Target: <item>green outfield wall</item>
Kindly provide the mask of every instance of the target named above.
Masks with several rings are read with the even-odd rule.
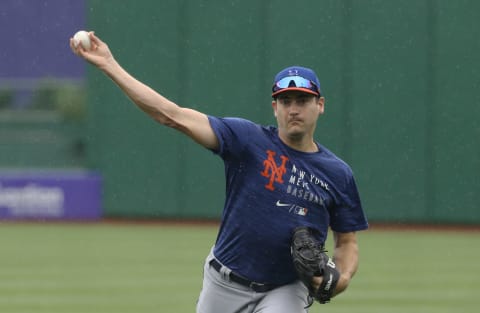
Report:
[[[294,64],[312,67],[317,71],[326,100],[326,114],[320,119],[316,135],[317,139],[347,161],[353,168],[366,211],[371,221],[457,223],[480,223],[480,142],[480,97],[479,93],[480,73],[480,2],[461,0],[396,1],[392,0],[308,1],[204,1],[146,0],[138,1],[88,0],[88,26],[108,43],[117,60],[136,77],[180,105],[190,107],[212,115],[245,117],[262,124],[274,124],[269,95],[273,77],[283,67]],[[190,139],[154,122],[132,104],[111,81],[94,68],[88,67],[88,130],[86,151],[89,167],[100,170],[104,177],[104,206],[106,216],[145,217],[190,217],[211,218],[220,216],[224,198],[223,164],[217,156],[193,143]]]

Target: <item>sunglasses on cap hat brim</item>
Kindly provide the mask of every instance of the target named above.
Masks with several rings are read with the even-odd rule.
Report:
[[[317,85],[310,80],[309,80],[300,76],[288,76],[281,79],[273,85],[272,90],[272,97],[273,97],[283,92],[295,90],[304,92],[312,94],[318,96],[320,95]]]

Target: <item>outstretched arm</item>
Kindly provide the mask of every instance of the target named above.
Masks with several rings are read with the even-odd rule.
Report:
[[[118,85],[121,89],[139,108],[161,124],[174,128],[184,133],[203,146],[210,149],[216,149],[218,146],[218,140],[213,131],[206,115],[200,112],[190,109],[181,107],[164,97],[148,86],[136,79],[120,66],[120,64],[115,60],[106,43],[101,40],[91,31],[89,35],[91,42],[91,50],[86,50],[80,45],[75,45],[73,38],[70,39],[70,47],[75,54],[83,58],[100,69]]]

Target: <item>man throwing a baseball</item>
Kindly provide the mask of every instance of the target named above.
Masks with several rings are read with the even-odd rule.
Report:
[[[217,239],[205,262],[203,285],[197,305],[197,313],[245,313],[249,312],[278,313],[306,312],[314,299],[321,303],[328,303],[333,297],[346,289],[358,268],[358,246],[355,232],[366,229],[368,225],[350,167],[313,138],[318,118],[324,111],[325,99],[322,95],[319,80],[313,70],[298,66],[289,67],[279,72],[274,79],[272,90],[272,108],[278,126],[262,126],[251,121],[238,118],[219,118],[177,105],[133,77],[117,63],[106,44],[90,32],[91,47],[88,51],[71,39],[70,45],[73,52],[96,66],[115,82],[138,107],[159,123],[178,130],[219,156],[224,161],[227,188],[221,223]],[[333,233],[334,243],[333,259],[329,258],[323,248],[330,227]]]

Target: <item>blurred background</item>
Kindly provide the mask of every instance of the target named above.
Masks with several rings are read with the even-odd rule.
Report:
[[[135,107],[109,79],[71,53],[67,41],[79,29],[94,30],[109,46],[118,61],[136,77],[180,105],[190,107],[211,115],[244,117],[261,124],[274,124],[270,94],[273,76],[284,67],[296,64],[313,68],[317,72],[326,101],[326,114],[320,118],[315,138],[352,166],[372,231],[360,233],[361,267],[347,294],[328,307],[329,312],[476,312],[478,308],[479,274],[480,174],[480,92],[480,2],[472,0],[280,0],[246,1],[130,0],[2,0],[0,8],[0,223],[0,312],[193,312],[201,284],[202,262],[214,241],[224,199],[223,165],[220,159],[173,130],[158,125]],[[419,224],[441,226],[433,231],[412,227]],[[384,224],[408,227],[394,230],[378,226]],[[312,312],[324,311],[324,306],[314,305]],[[204,225],[192,224],[192,220],[213,222]],[[91,220],[95,223],[62,223]],[[28,220],[42,223],[10,223]]]
[[[224,192],[223,166],[217,157],[173,131],[157,125],[132,105],[111,81],[69,52],[68,40],[79,29],[94,30],[109,46],[120,63],[135,76],[179,104],[218,116],[241,116],[262,124],[274,124],[269,97],[273,76],[282,68],[295,64],[314,68],[320,78],[322,91],[326,97],[326,113],[319,122],[316,139],[351,164],[370,222],[392,222],[478,224],[480,220],[480,193],[479,94],[480,4],[476,1],[425,0],[421,1],[366,0],[322,1],[168,1],[58,0],[2,0],[0,34],[4,43],[0,49],[0,214],[5,217],[80,218],[120,217],[151,218],[219,218]],[[15,197],[32,198],[45,192],[51,192],[44,209],[22,208]],[[49,179],[54,172],[59,190]],[[73,200],[72,196],[85,200],[83,205]]]

